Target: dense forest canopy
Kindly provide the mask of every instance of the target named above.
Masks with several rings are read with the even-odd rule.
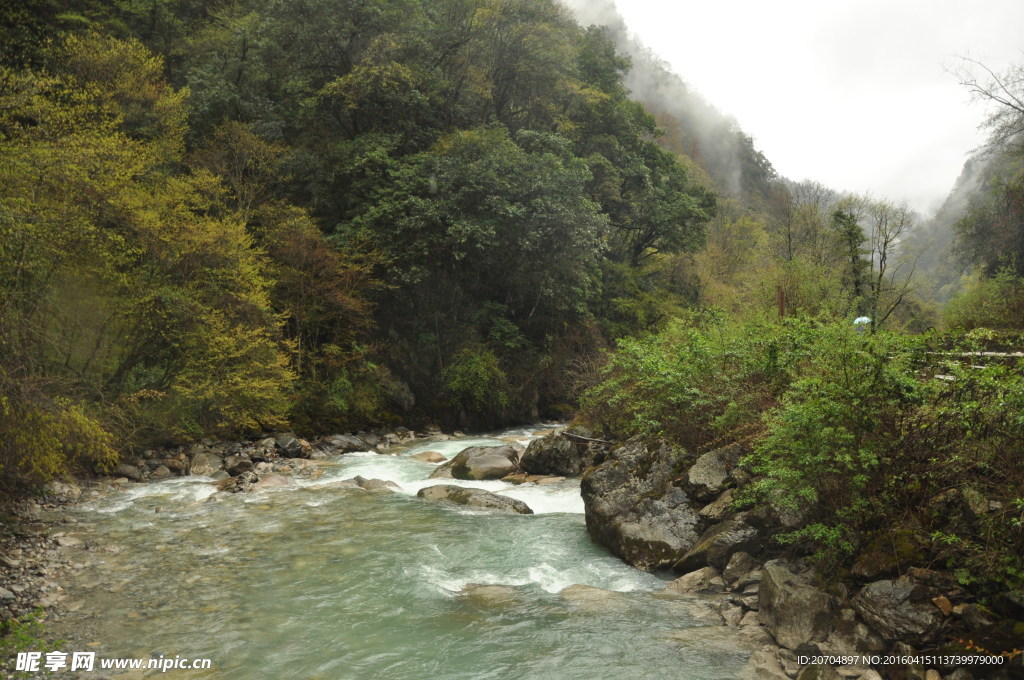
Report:
[[[40,2],[5,9],[0,143],[3,147],[2,273],[3,420],[13,432],[35,417],[58,428],[93,427],[96,437],[79,437],[85,459],[109,460],[112,433],[119,446],[293,425],[310,429],[360,425],[391,418],[430,417],[477,424],[522,418],[571,400],[561,379],[571,361],[606,344],[614,334],[639,330],[656,314],[615,302],[634,298],[633,289],[680,285],[656,263],[700,248],[717,201],[676,154],[660,146],[656,119],[630,98],[622,81],[629,67],[600,28],[581,29],[562,6],[548,1],[388,2]],[[39,441],[4,451],[5,469],[33,477],[22,459],[60,461],[77,453]]]

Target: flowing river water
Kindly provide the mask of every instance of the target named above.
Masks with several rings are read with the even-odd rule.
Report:
[[[104,657],[195,657],[212,659],[209,671],[135,672],[135,677],[334,680],[487,679],[735,679],[752,651],[734,630],[718,624],[707,603],[695,596],[665,596],[666,581],[625,564],[588,540],[577,479],[550,485],[511,485],[495,481],[426,480],[434,465],[409,457],[418,452],[434,450],[450,458],[468,446],[498,445],[535,436],[534,428],[444,442],[420,441],[394,455],[351,453],[329,459],[324,477],[292,488],[219,496],[219,502],[206,502],[215,490],[208,479],[191,477],[134,486],[76,507],[76,534],[92,547],[74,555],[85,565],[68,587],[71,612],[53,626]],[[438,482],[483,488],[525,501],[537,514],[516,515],[421,500],[414,493]],[[356,475],[396,481],[400,492],[315,487]]]

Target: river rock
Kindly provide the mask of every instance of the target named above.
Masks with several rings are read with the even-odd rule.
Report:
[[[447,461],[447,458],[441,453],[434,451],[425,451],[415,454],[409,457],[415,460],[431,463],[443,463]]]
[[[312,485],[306,488],[310,491],[327,489],[350,488],[360,488],[356,482],[351,479],[342,480],[320,484]]]
[[[796,676],[796,680],[847,680],[846,676],[840,674],[834,666],[826,665],[805,666]],[[859,673],[850,678],[859,677]]]
[[[995,610],[1010,618],[1020,619],[1024,619],[1024,588],[1012,591],[1007,591],[997,594],[993,600],[992,605]]]
[[[475,603],[486,606],[503,606],[513,604],[521,600],[522,596],[522,590],[514,586],[500,585],[484,585],[469,583],[462,588],[461,593]]]
[[[588,613],[599,614],[622,609],[628,605],[628,601],[622,593],[587,585],[575,584],[567,587],[559,592],[560,596],[576,605]]]
[[[126,463],[119,463],[116,467],[114,471],[117,475],[128,478],[128,479],[138,482],[145,481],[141,471],[137,466]]]
[[[449,461],[439,466],[431,474],[428,478],[439,478],[452,477],[457,479],[472,480],[499,479],[516,471],[516,462],[519,452],[512,444],[498,447],[469,447],[461,452]]]
[[[722,576],[725,581],[730,584],[738,583],[740,579],[757,568],[757,563],[749,553],[743,551],[739,551],[732,554],[726,566],[722,572]]]
[[[283,433],[275,436],[275,441],[276,445],[286,456],[294,458],[309,458],[312,452],[312,445],[307,441],[297,437],[292,433]]]
[[[258,476],[254,472],[248,471],[242,473],[236,477],[225,480],[225,487],[221,490],[233,493],[247,492],[251,491],[259,480]]]
[[[330,452],[336,454],[341,454],[355,452],[371,451],[375,449],[367,445],[361,438],[351,435],[346,435],[338,434],[326,437],[321,440],[321,444]]]
[[[268,474],[255,483],[253,490],[264,490],[268,489],[293,487],[296,484],[288,478],[281,475],[272,474]]]
[[[160,464],[154,468],[151,472],[151,478],[157,479],[166,478],[172,476],[172,472],[166,465]]]
[[[161,459],[162,464],[174,473],[183,474],[188,468],[188,459],[182,455],[179,457]]]
[[[581,489],[588,532],[594,542],[604,546],[631,565],[648,570],[670,567],[681,559],[696,544],[701,526],[699,518],[686,493],[672,482],[679,477],[673,450],[666,445],[651,449],[635,438],[612,450],[604,462],[587,470],[582,479]]]
[[[684,575],[674,580],[665,588],[669,591],[687,593],[714,592],[722,592],[725,588],[725,582],[716,568],[708,566]]]
[[[846,607],[840,610],[835,629],[820,647],[822,651],[829,654],[842,655],[852,652],[863,653],[880,653],[886,651],[888,647],[885,641],[857,617],[854,609]]]
[[[252,471],[255,468],[253,462],[248,458],[236,455],[232,455],[224,458],[224,467],[230,476],[236,476],[244,472]]]
[[[522,514],[533,514],[532,510],[523,501],[492,493],[482,489],[464,487],[453,485],[436,485],[422,489],[417,493],[418,497],[430,500],[443,500],[473,507],[502,510]]]
[[[753,653],[749,659],[746,667],[741,670],[739,677],[745,680],[790,680],[790,676],[784,670],[776,652],[769,649],[765,649]]]
[[[852,599],[851,604],[863,620],[888,639],[903,641],[918,645],[933,641],[942,627],[943,615],[930,600],[928,589],[906,579],[878,581],[868,584]]]
[[[707,565],[723,570],[734,553],[742,552],[758,554],[763,546],[763,541],[758,531],[753,527],[737,519],[731,519],[712,526],[699,537],[696,543],[677,564],[676,568],[685,571],[691,571]]]
[[[994,625],[996,621],[996,615],[989,609],[976,603],[964,603],[952,609],[963,621],[966,626],[970,629],[976,629]]]
[[[359,487],[368,491],[383,490],[400,490],[401,488],[398,484],[390,480],[374,479],[367,479],[360,476],[355,477],[345,481],[350,481],[354,483]]]
[[[191,475],[204,476],[211,476],[222,467],[222,460],[217,456],[204,450],[193,455],[189,469]]]
[[[734,489],[727,489],[713,501],[700,509],[699,516],[707,520],[713,521],[717,521],[722,519],[730,512],[733,499],[735,493]]]
[[[593,465],[598,454],[596,449],[585,443],[571,441],[560,433],[553,433],[530,442],[520,461],[520,467],[529,474],[559,476],[577,476],[585,469]]]
[[[80,487],[73,482],[65,482],[56,480],[48,483],[44,489],[46,495],[52,496],[71,501],[77,501],[82,495],[82,491]]]
[[[814,587],[803,577],[795,574],[782,564],[771,562],[765,565],[759,591],[759,619],[781,646],[794,650],[804,643],[824,641],[835,627],[838,609],[834,597]]]
[[[740,446],[732,445],[705,453],[694,462],[687,473],[690,493],[698,500],[710,501],[719,496],[730,479],[731,472],[739,460],[740,452]]]

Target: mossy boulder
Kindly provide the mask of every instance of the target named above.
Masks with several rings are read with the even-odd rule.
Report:
[[[857,557],[850,570],[851,575],[864,579],[875,579],[881,577],[896,576],[908,567],[925,562],[926,555],[921,542],[916,533],[910,529],[892,529],[883,532],[868,541]]]
[[[703,520],[698,515],[685,491],[672,483],[677,479],[675,450],[666,445],[650,446],[635,438],[612,450],[604,462],[587,470],[582,479],[581,492],[584,502],[587,529],[593,541],[604,546],[631,565],[648,570],[672,567],[695,545],[703,527]]]

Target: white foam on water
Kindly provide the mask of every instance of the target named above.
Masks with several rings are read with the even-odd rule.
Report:
[[[548,423],[508,429],[494,435],[495,438],[514,438],[526,440],[537,438],[540,434],[565,427],[565,423]]]
[[[597,564],[581,565],[581,567],[564,568],[547,562],[532,565],[512,566],[502,571],[471,569],[457,573],[434,564],[418,565],[412,574],[413,578],[442,594],[449,595],[459,594],[468,584],[520,586],[534,585],[549,593],[555,594],[572,585],[585,585],[617,592],[649,592],[654,589],[653,577],[642,572],[632,572],[622,564],[608,566]]]
[[[462,439],[445,441],[424,441],[411,446],[400,453],[400,457],[409,457],[425,451],[434,451],[443,455],[449,460],[466,448],[475,447],[494,447],[506,445],[508,442],[486,437],[471,437]]]
[[[437,465],[412,459],[410,455],[418,452],[414,450],[410,454],[397,456],[373,454],[346,454],[338,459],[339,465],[330,468],[324,476],[316,479],[296,479],[299,488],[349,479],[358,475],[368,479],[381,479],[399,484],[401,494],[415,495],[423,488],[438,485],[453,485],[484,490],[524,501],[536,514],[563,513],[583,514],[584,510],[578,480],[567,480],[558,484],[540,485],[529,483],[518,486],[497,480],[463,480],[451,478],[428,478]],[[466,447],[464,439],[458,442],[440,442],[449,446],[439,452],[451,458]],[[421,450],[439,450],[432,447],[425,447]]]
[[[186,505],[202,501],[218,491],[210,477],[189,476],[154,482],[133,484],[124,490],[82,506],[85,509],[102,513],[116,513],[134,507],[138,501],[161,500],[174,505]]]
[[[414,578],[425,583],[434,590],[442,594],[451,596],[460,593],[468,584],[485,585],[498,585],[521,586],[530,584],[532,580],[528,578],[517,577],[509,573],[491,572],[483,570],[471,570],[460,576],[455,576],[449,571],[435,565],[419,565]]]
[[[525,501],[536,514],[559,513],[583,513],[583,506],[576,481],[546,486],[527,484],[519,487],[495,480],[460,480],[447,478],[427,479],[438,464],[413,459],[414,454],[433,450],[449,460],[465,449],[474,446],[492,447],[506,445],[511,438],[527,444],[539,432],[553,429],[557,424],[508,429],[493,436],[478,436],[446,441],[422,441],[402,451],[398,455],[380,454],[372,451],[348,453],[331,458],[338,465],[327,468],[325,474],[318,478],[291,477],[294,487],[279,489],[285,491],[338,481],[358,476],[394,482],[401,487],[401,492],[413,496],[421,489],[438,484],[448,484],[482,489]],[[204,501],[218,491],[211,477],[188,476],[155,482],[132,484],[125,490],[82,507],[101,513],[118,513],[133,507],[140,501],[161,500],[173,505],[187,506]],[[241,501],[248,503],[260,501],[260,496],[245,494]],[[306,505],[315,507],[327,501],[309,500]]]
[[[526,484],[511,487],[501,491],[501,494],[524,502],[537,514],[562,513],[584,514],[584,505],[578,481],[567,480],[561,483],[548,485]]]

